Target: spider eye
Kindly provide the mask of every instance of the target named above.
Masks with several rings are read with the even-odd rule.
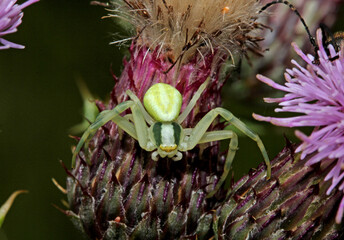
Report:
[[[179,91],[175,88],[167,84],[161,83],[157,83],[149,88],[146,93],[143,100],[144,106],[149,114],[157,121],[162,122],[170,122],[176,119],[179,115],[181,109],[182,101],[182,97]]]

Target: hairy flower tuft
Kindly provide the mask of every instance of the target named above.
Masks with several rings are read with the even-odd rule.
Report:
[[[3,40],[3,36],[13,33],[17,31],[17,27],[21,24],[23,15],[22,9],[34,3],[40,1],[38,0],[29,0],[24,3],[20,5],[16,4],[16,0],[4,0],[0,1],[0,50],[2,49],[15,48],[22,49],[25,47],[22,45],[13,43],[4,39]]]
[[[344,163],[344,63],[344,49],[337,53],[332,45],[324,46],[322,33],[320,29],[317,32],[317,43],[319,47],[319,66],[313,63],[315,57],[311,55],[305,55],[294,43],[293,46],[297,54],[308,64],[306,68],[301,67],[294,59],[292,62],[296,68],[286,70],[285,76],[286,82],[284,87],[263,76],[259,75],[256,77],[261,81],[276,89],[281,90],[287,93],[283,98],[265,98],[264,100],[269,103],[278,103],[281,107],[274,110],[277,112],[293,112],[303,115],[286,118],[265,117],[255,114],[254,117],[258,120],[267,121],[279,126],[294,127],[307,126],[311,126],[315,127],[312,133],[308,136],[299,131],[295,132],[296,136],[300,138],[303,142],[296,150],[297,153],[302,151],[301,160],[310,155],[307,165],[311,165],[319,162],[328,164],[333,163],[333,168],[326,176],[325,181],[332,179],[332,183],[326,194],[330,194],[334,188],[338,187],[339,190],[344,191],[344,173],[343,169]],[[344,197],[339,207],[336,218],[336,222],[340,223],[343,216],[344,206]]]
[[[257,42],[263,39],[256,36],[255,30],[264,27],[256,21],[261,5],[255,0],[167,0],[161,1],[139,0],[114,0],[111,4],[115,7],[108,16],[123,19],[133,25],[138,38],[142,45],[145,45],[152,49],[159,47],[159,54],[161,53],[168,57],[173,62],[178,61],[187,62],[197,52],[203,55],[216,50],[214,49],[220,49],[230,55],[238,53],[244,53],[248,50],[255,50],[259,49]]]

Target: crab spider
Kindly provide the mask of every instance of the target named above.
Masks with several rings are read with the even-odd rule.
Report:
[[[182,97],[179,91],[173,87],[164,83],[158,83],[150,87],[144,96],[143,105],[135,94],[131,90],[126,90],[130,100],[121,103],[111,110],[106,110],[101,112],[85,132],[78,143],[73,154],[72,163],[74,168],[76,157],[84,144],[94,135],[97,130],[108,122],[113,121],[120,128],[136,140],[137,140],[141,148],[149,152],[154,151],[151,156],[153,160],[157,161],[159,157],[167,157],[171,158],[175,161],[182,160],[182,153],[192,149],[198,144],[222,140],[226,139],[230,139],[229,147],[222,175],[216,185],[213,191],[210,192],[207,197],[213,196],[218,190],[226,178],[230,170],[232,162],[238,147],[238,137],[232,130],[206,131],[218,115],[219,115],[256,142],[262,154],[267,167],[267,177],[270,178],[271,172],[270,162],[264,146],[258,135],[250,130],[244,123],[237,118],[229,111],[223,108],[217,107],[206,114],[197,124],[194,128],[188,128],[184,129],[181,124],[192,110],[209,81],[210,76],[200,87],[194,95],[184,111],[180,114],[182,102]],[[132,113],[123,117],[119,114],[130,108]]]

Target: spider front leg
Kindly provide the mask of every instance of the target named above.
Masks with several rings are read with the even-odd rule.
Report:
[[[241,121],[237,118],[229,111],[223,108],[215,108],[206,114],[198,123],[192,131],[189,137],[187,144],[187,150],[191,150],[200,142],[206,131],[214,120],[218,115],[222,116],[224,119],[232,124],[246,135],[256,142],[263,156],[265,163],[267,167],[267,178],[269,179],[271,175],[271,167],[269,159],[267,153],[263,144],[261,140],[257,134],[253,132]],[[221,178],[225,177],[224,174]],[[220,188],[217,185],[216,188]],[[227,164],[227,160],[226,162],[225,164]]]
[[[193,109],[196,104],[202,93],[203,92],[210,81],[211,77],[209,76],[206,80],[199,88],[194,94],[192,98],[184,110],[179,116],[176,121],[177,123],[181,124]]]
[[[103,111],[98,115],[96,119],[88,128],[84,133],[80,139],[73,153],[72,162],[72,167],[76,166],[75,165],[75,160],[77,155],[80,151],[83,145],[87,143],[90,138],[95,134],[97,130],[111,120],[114,120],[116,124],[134,138],[137,139],[137,137],[135,129],[132,123],[131,123],[126,119],[118,115],[134,105],[134,101],[126,101],[116,106],[114,109],[110,110]]]

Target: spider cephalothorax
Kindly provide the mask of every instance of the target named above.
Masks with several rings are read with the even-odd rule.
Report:
[[[181,152],[184,152],[192,149],[198,144],[226,139],[230,139],[229,147],[223,173],[213,191],[208,194],[208,197],[213,196],[217,191],[225,180],[230,170],[233,159],[238,146],[238,137],[232,130],[206,131],[218,115],[222,116],[223,118],[256,142],[261,151],[267,166],[267,177],[269,178],[271,174],[271,169],[269,160],[264,146],[258,135],[247,128],[246,125],[227,110],[219,107],[211,110],[198,122],[194,128],[183,128],[181,124],[192,110],[208,82],[210,78],[200,86],[182,113],[180,113],[182,102],[182,97],[178,90],[168,84],[158,83],[150,87],[144,96],[143,105],[135,94],[131,91],[127,90],[130,100],[121,103],[111,110],[102,111],[82,136],[74,152],[72,161],[73,167],[75,164],[75,159],[82,147],[97,130],[111,120],[132,137],[137,140],[141,148],[152,153],[152,159],[156,161],[161,157],[169,157],[176,161],[181,160],[183,156]],[[119,114],[130,108],[132,113],[128,114],[123,117]]]

